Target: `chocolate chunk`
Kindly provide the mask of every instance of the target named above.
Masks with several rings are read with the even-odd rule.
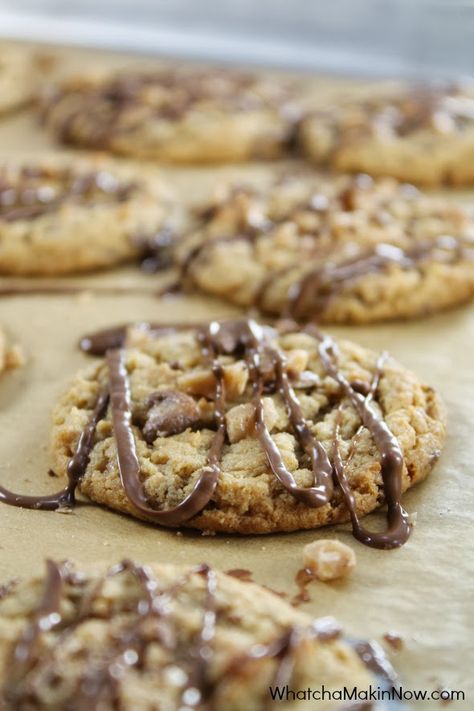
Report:
[[[148,400],[150,406],[143,429],[143,434],[145,439],[148,443],[152,443],[156,438],[160,436],[164,437],[181,433],[186,429],[199,422],[199,410],[193,398],[179,391],[173,390],[164,390],[153,393]]]

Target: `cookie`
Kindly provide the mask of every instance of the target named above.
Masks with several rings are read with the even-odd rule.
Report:
[[[445,438],[444,412],[436,393],[388,356],[380,356],[349,342],[338,343],[310,327],[304,330],[287,321],[274,328],[239,319],[196,326],[138,327],[129,331],[126,347],[118,347],[124,332],[114,330],[83,339],[81,347],[92,353],[107,351],[105,358],[79,374],[54,409],[52,432],[53,468],[57,475],[68,478],[68,486],[57,494],[44,497],[24,497],[2,490],[0,498],[13,505],[50,509],[73,506],[76,487],[91,500],[121,512],[164,526],[182,526],[217,532],[255,534],[313,528],[351,520],[355,537],[369,546],[388,549],[402,545],[410,533],[409,518],[399,502],[401,493],[427,476],[438,457]],[[365,529],[359,518],[387,502],[389,527],[379,534]]]
[[[128,70],[119,74],[73,79],[49,91],[45,97],[42,110],[45,122],[61,142],[88,148],[98,148],[142,159],[181,163],[211,163],[273,158],[280,156],[295,132],[295,125],[299,112],[292,100],[292,90],[279,81],[223,69],[159,68],[152,70]]]
[[[109,267],[125,261],[135,259],[142,253],[144,244],[155,236],[163,222],[165,209],[159,186],[153,182],[130,176],[124,177],[115,169],[84,161],[68,165],[44,162],[25,164],[7,164],[0,168],[0,273],[22,275],[56,275]]]
[[[216,571],[205,564],[186,568],[161,564],[143,565],[127,560],[112,566],[97,565],[83,571],[70,562],[47,561],[45,574],[6,587],[0,603],[0,680],[5,711],[41,710],[60,711],[89,707],[103,710],[146,711],[153,709],[225,709],[229,711],[266,711],[273,706],[270,688],[325,689],[342,693],[344,686],[362,691],[374,683],[373,664],[366,664],[367,656],[345,642],[336,623],[327,617],[316,621],[299,612],[270,591]],[[308,699],[295,703],[290,700],[279,703],[282,708],[314,709],[314,700]],[[340,708],[340,701],[330,701],[326,699],[317,707],[326,710]]]
[[[2,48],[0,52],[0,114],[12,111],[30,102],[33,98],[38,88],[38,81],[40,77],[38,62],[31,53],[11,48]]]
[[[176,258],[181,267],[181,282],[244,307],[254,307],[265,313],[324,323],[359,323],[424,316],[471,300],[474,294],[474,220],[467,210],[444,200],[425,196],[412,186],[389,179],[375,180],[363,174],[353,177],[319,178],[303,177],[286,180],[262,192],[237,186],[224,190],[200,210],[194,226],[180,243]]]
[[[468,86],[423,87],[391,96],[381,96],[356,102],[346,103],[316,112],[301,122],[300,141],[304,153],[319,165],[326,165],[341,171],[355,172],[362,171],[374,176],[391,176],[401,180],[427,185],[466,185],[474,183],[474,87]]]
[[[25,357],[20,346],[16,344],[11,345],[7,337],[0,327],[0,375],[5,371],[23,366],[25,361]]]

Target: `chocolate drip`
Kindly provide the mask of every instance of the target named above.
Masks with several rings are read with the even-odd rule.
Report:
[[[354,258],[335,264],[328,263],[311,270],[298,282],[290,288],[287,315],[296,318],[302,318],[310,313],[314,316],[323,312],[332,298],[342,291],[347,285],[368,274],[384,272],[392,265],[404,269],[416,269],[425,261],[430,259],[438,249],[446,252],[443,263],[454,263],[463,257],[467,257],[467,247],[474,248],[474,242],[467,239],[443,236],[436,239],[420,243],[409,249],[403,250],[393,245],[382,243]],[[259,303],[264,302],[265,292],[275,279],[267,281],[259,293]],[[290,271],[294,267],[290,267],[284,271]]]
[[[343,463],[339,450],[339,420],[336,419],[332,464],[328,454],[307,423],[286,369],[285,356],[274,343],[277,331],[268,327],[261,327],[250,319],[211,323],[207,326],[186,324],[171,325],[139,324],[143,328],[158,336],[181,330],[194,330],[204,358],[208,361],[215,380],[214,403],[214,419],[215,431],[208,454],[207,464],[197,474],[193,488],[178,505],[168,509],[155,509],[148,500],[140,478],[140,466],[132,423],[131,395],[124,350],[114,347],[123,345],[126,334],[126,325],[87,336],[80,341],[81,348],[88,353],[101,354],[105,351],[109,375],[109,386],[99,397],[95,410],[88,425],[81,435],[76,451],[68,466],[69,486],[59,493],[44,497],[26,497],[17,495],[0,488],[0,500],[12,505],[49,509],[73,505],[76,488],[86,470],[97,424],[105,415],[110,395],[112,422],[116,442],[119,474],[125,493],[137,510],[147,518],[164,525],[176,526],[187,522],[202,511],[211,500],[221,472],[220,465],[226,434],[226,402],[224,370],[218,357],[231,355],[242,358],[246,364],[252,389],[255,434],[266,456],[270,470],[283,487],[300,503],[314,508],[331,504],[336,482],[341,492],[352,521],[354,536],[364,544],[377,548],[393,548],[402,545],[407,539],[410,532],[408,517],[400,503],[403,466],[403,455],[397,440],[384,420],[370,404],[382,375],[383,359],[379,360],[372,383],[349,382],[340,370],[336,345],[327,335],[323,335],[312,325],[304,330],[319,343],[319,355],[326,373],[339,384],[342,395],[348,399],[359,415],[362,424],[353,439],[348,459]],[[381,469],[384,493],[388,508],[388,529],[382,533],[371,533],[360,525],[356,502],[345,473],[364,427],[369,431],[381,456]],[[282,456],[265,423],[263,399],[268,378],[284,403],[292,430],[302,450],[311,462],[313,486],[300,487],[284,463]],[[280,322],[279,333],[294,331],[294,322]]]
[[[337,364],[338,358],[335,343],[326,335],[319,345],[319,353],[325,368],[329,375],[337,381],[345,395],[349,398],[356,409],[363,424],[370,432],[381,455],[381,470],[385,497],[388,509],[387,517],[388,527],[386,531],[381,533],[370,532],[361,525],[357,513],[355,499],[348,483],[338,449],[338,429],[336,424],[334,470],[347,507],[350,513],[353,529],[353,534],[360,542],[375,548],[389,549],[403,545],[409,537],[411,528],[408,519],[408,515],[400,504],[402,475],[404,463],[403,455],[398,441],[389,428],[384,419],[379,416],[370,404],[370,400],[377,387],[381,372],[383,361],[379,361],[375,378],[369,393],[365,396],[355,390],[339,369]]]
[[[130,391],[123,350],[110,350],[106,355],[110,381],[110,397],[113,426],[117,447],[117,455],[120,478],[125,492],[130,500],[139,512],[163,525],[176,526],[188,520],[201,511],[208,503],[216,487],[220,470],[218,465],[225,435],[223,370],[219,365],[212,369],[216,378],[215,415],[217,431],[211,444],[207,466],[202,469],[192,490],[178,506],[165,510],[157,510],[149,506],[140,479],[140,469],[131,422],[131,414]]]
[[[14,659],[24,669],[28,669],[32,664],[39,638],[43,634],[53,629],[61,622],[60,607],[66,569],[64,565],[48,560],[46,564],[47,568],[45,589],[42,601],[31,625],[26,628],[14,648]]]
[[[108,392],[101,392],[98,397],[94,410],[88,423],[81,433],[74,453],[67,466],[68,484],[65,488],[53,494],[42,496],[32,496],[16,494],[0,486],[0,501],[9,505],[30,509],[47,510],[54,510],[75,506],[75,492],[86,471],[94,443],[96,428],[101,419],[105,417],[109,400]]]
[[[105,329],[85,336],[80,339],[79,348],[85,353],[96,356],[104,356],[109,349],[119,348],[123,346],[126,340],[127,330],[132,324],[124,324],[109,329]],[[196,330],[202,327],[197,323],[168,324],[170,325],[144,322],[133,325],[147,331],[154,336],[161,336],[187,330]]]

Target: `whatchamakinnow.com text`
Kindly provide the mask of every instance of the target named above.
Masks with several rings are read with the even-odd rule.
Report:
[[[448,702],[465,701],[465,692],[461,690],[443,689],[409,689],[402,686],[395,686],[389,689],[376,686],[360,689],[356,687],[343,687],[339,689],[329,689],[324,686],[318,687],[309,687],[305,689],[294,689],[287,685],[269,687],[269,694],[273,702],[302,701],[340,701],[344,702],[395,701],[411,702],[432,700],[446,703]]]

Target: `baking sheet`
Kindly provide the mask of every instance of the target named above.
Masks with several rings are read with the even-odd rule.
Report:
[[[377,350],[385,349],[441,392],[449,413],[449,435],[446,448],[430,479],[405,495],[404,503],[409,512],[417,512],[417,525],[408,543],[399,550],[384,552],[369,549],[354,541],[347,526],[329,527],[318,531],[255,537],[212,536],[159,529],[85,502],[70,514],[29,511],[1,506],[0,581],[40,569],[45,557],[73,558],[80,563],[101,559],[112,562],[124,556],[146,561],[187,563],[208,562],[222,569],[245,568],[252,570],[256,581],[293,595],[296,591],[294,577],[302,562],[302,547],[313,539],[336,536],[354,548],[359,562],[351,579],[333,584],[313,583],[309,589],[313,600],[304,607],[311,615],[336,615],[350,635],[378,639],[391,630],[404,638],[403,651],[390,653],[407,689],[462,689],[468,700],[450,704],[452,710],[474,708],[471,655],[472,641],[474,559],[472,545],[474,514],[473,440],[474,404],[473,372],[474,308],[465,307],[424,320],[367,327],[330,329],[333,334],[346,336]],[[65,280],[69,284],[84,286],[85,292],[77,295],[19,296],[0,299],[0,322],[12,341],[22,344],[28,360],[26,367],[3,375],[0,384],[0,480],[3,485],[25,493],[46,493],[57,488],[57,481],[47,477],[50,461],[48,449],[50,410],[72,375],[89,360],[75,348],[79,336],[88,331],[130,320],[174,321],[220,317],[236,313],[232,306],[204,297],[177,296],[161,301],[151,294],[113,296],[93,293],[95,285],[134,285],[153,291],[166,277],[147,277],[132,267]],[[220,178],[236,177],[259,182],[268,179],[280,166],[278,165],[191,169],[160,168],[164,180],[183,198],[199,201]],[[14,156],[29,157],[56,150],[29,112],[0,121],[0,160]],[[99,53],[62,50],[60,68],[103,60]],[[449,197],[474,202],[474,194],[467,191]],[[441,709],[439,702],[430,701],[415,708]],[[381,520],[381,514],[374,514],[365,521],[370,526]],[[0,287],[16,281],[1,277]],[[322,80],[320,84],[332,90],[331,80]],[[104,61],[119,61],[123,58],[108,57]]]

